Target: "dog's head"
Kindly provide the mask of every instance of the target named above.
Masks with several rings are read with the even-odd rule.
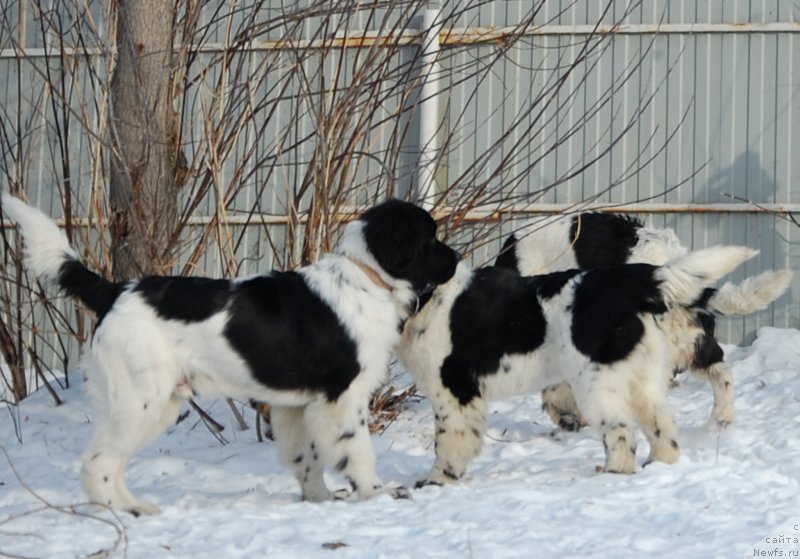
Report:
[[[404,280],[410,283],[415,292],[420,293],[431,287],[447,282],[454,274],[459,258],[458,253],[445,244],[436,239],[436,224],[428,212],[410,203],[397,200],[390,200],[365,211],[357,221],[348,224],[337,251],[371,266],[375,266],[391,280]]]

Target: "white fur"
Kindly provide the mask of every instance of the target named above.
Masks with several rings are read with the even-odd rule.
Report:
[[[0,204],[4,213],[10,217],[25,233],[25,265],[36,275],[50,282],[57,280],[60,266],[66,258],[77,258],[77,254],[70,246],[65,236],[55,223],[47,216],[37,209],[32,207],[3,191],[0,191]]]
[[[718,246],[692,252],[668,262],[657,270],[657,277],[663,280],[662,290],[667,301],[680,305],[689,305],[698,299],[705,287],[727,274],[745,261],[750,259],[757,255],[758,251],[748,247],[738,246]]]
[[[694,366],[695,342],[704,332],[696,323],[696,313],[678,305],[671,308],[670,317],[660,322],[672,344],[670,350],[675,370],[690,370],[710,383],[715,396],[709,424],[713,427],[725,426],[735,421],[733,385],[730,368],[724,361],[700,370]],[[563,219],[542,229],[524,230],[516,248],[519,270],[524,275],[542,274],[577,267],[573,250],[569,243],[571,220]],[[742,315],[762,310],[786,290],[791,279],[791,272],[787,270],[769,271],[738,284],[726,283],[713,294],[707,305],[707,310],[724,315]],[[673,229],[642,227],[636,229],[637,244],[631,248],[627,263],[642,263],[660,266],[687,254],[687,248],[682,245]],[[568,386],[552,386],[542,392],[543,407],[556,424],[574,431],[586,423],[576,405]],[[691,302],[691,293],[674,292],[674,298]],[[704,255],[688,256],[701,265]],[[678,282],[674,284],[680,292],[682,283]]]
[[[643,314],[640,318],[645,328],[642,339],[626,357],[611,364],[596,363],[576,348],[571,337],[575,291],[584,274],[576,275],[555,296],[539,301],[547,324],[544,343],[529,353],[502,356],[497,372],[481,376],[480,395],[463,405],[444,384],[441,375],[442,365],[452,350],[450,327],[451,309],[458,296],[470,285],[474,275],[465,264],[461,264],[451,281],[437,288],[428,304],[406,324],[397,352],[402,363],[412,374],[421,391],[431,400],[435,415],[436,459],[425,483],[447,484],[464,476],[469,461],[480,452],[486,427],[486,401],[511,397],[563,382],[569,383],[585,420],[599,430],[606,451],[605,472],[632,473],[635,469],[636,440],[632,428],[636,422],[642,427],[650,445],[649,461],[675,462],[678,457],[677,431],[667,399],[668,386],[672,373],[671,339],[666,335],[662,322],[671,316]],[[744,247],[715,247],[694,255],[687,255],[670,262],[659,270],[662,293],[675,303],[691,302],[705,287],[754,254]]]
[[[744,315],[765,309],[771,303],[786,291],[793,276],[792,270],[770,270],[746,279],[738,285],[727,282],[716,291],[709,301],[708,306],[710,310],[727,316],[738,315]]]
[[[366,248],[361,221],[348,224],[340,246],[317,262],[299,271],[309,288],[332,308],[356,346],[360,373],[334,402],[319,391],[272,389],[254,379],[246,363],[222,333],[231,316],[227,308],[198,323],[162,319],[131,283],[104,316],[81,358],[95,406],[93,437],[83,458],[82,481],[92,502],[141,515],[159,512],[157,507],[134,497],[125,484],[124,469],[131,456],[175,421],[183,401],[195,391],[204,395],[266,401],[274,406],[273,426],[281,460],[293,469],[306,499],[317,501],[334,497],[324,484],[323,470],[334,468],[350,479],[362,499],[387,490],[377,475],[367,422],[369,397],[385,379],[390,354],[399,337],[398,327],[415,295],[409,282],[386,275]],[[20,226],[28,248],[28,260],[33,272],[53,280],[58,277],[58,268],[66,258],[77,258],[59,229],[45,215],[11,196],[3,195],[3,208]],[[371,266],[393,289],[377,285],[353,260]]]
[[[537,222],[514,232],[517,238],[516,251],[520,273],[524,275],[533,275],[549,273],[553,271],[573,269],[578,267],[574,251],[569,243],[570,234],[572,226],[572,219],[561,216],[548,222]],[[684,255],[688,252],[672,229],[659,229],[643,227],[637,229],[638,243],[632,249],[628,262],[661,265],[668,261]],[[582,234],[579,227],[576,234]]]
[[[631,252],[628,263],[642,263],[656,265],[661,265],[670,260],[686,255],[689,250],[681,243],[673,229],[658,229],[643,227],[637,230],[638,242]]]
[[[386,490],[375,472],[375,459],[366,424],[368,399],[385,378],[390,353],[398,338],[399,307],[396,297],[373,283],[350,259],[332,253],[301,272],[312,289],[333,307],[357,345],[361,372],[336,402],[330,402],[323,396],[298,390],[273,390],[254,380],[242,358],[229,346],[221,332],[229,318],[224,311],[198,324],[160,319],[134,292],[124,294],[102,321],[83,360],[89,386],[96,401],[95,434],[84,456],[83,483],[93,501],[140,513],[154,513],[159,509],[132,497],[121,480],[122,470],[129,457],[175,421],[187,385],[204,396],[221,396],[270,402],[278,411],[278,422],[273,426],[282,461],[294,470],[306,499],[317,501],[333,497],[323,484],[322,471],[333,468],[344,455],[350,457],[343,474],[353,480],[362,499]],[[111,483],[103,481],[109,471],[118,472]],[[354,437],[340,441],[341,434],[353,432]],[[345,281],[333,281],[338,274]],[[399,290],[401,299],[409,295]],[[305,459],[294,462],[301,453]]]
[[[565,240],[569,239],[571,225],[570,220],[560,216],[549,223],[537,222],[515,233],[517,239],[516,252],[520,271],[525,275],[533,275],[547,273],[552,270],[566,270],[578,267],[572,247]]]

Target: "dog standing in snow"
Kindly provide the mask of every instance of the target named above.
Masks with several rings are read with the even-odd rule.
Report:
[[[390,355],[399,338],[399,327],[416,305],[418,294],[453,277],[459,255],[435,238],[436,224],[426,211],[397,199],[378,205],[347,225],[336,249],[316,263],[294,272],[278,272],[234,280],[175,277],[153,277],[113,284],[86,268],[53,222],[42,213],[8,194],[0,195],[2,210],[18,224],[26,245],[26,264],[36,275],[50,281],[97,313],[98,325],[82,358],[88,387],[97,405],[92,442],[83,457],[82,480],[91,501],[137,515],[158,513],[158,508],[133,496],[125,484],[124,469],[131,456],[175,421],[183,401],[193,393],[268,401],[280,459],[293,470],[306,500],[319,501],[333,497],[322,478],[325,468],[344,474],[361,499],[388,491],[378,477],[367,424],[369,397],[385,378]]]
[[[650,446],[649,461],[675,462],[678,458],[677,429],[668,405],[667,392],[672,370],[667,322],[672,319],[667,306],[688,306],[699,299],[707,287],[758,252],[746,247],[715,247],[682,256],[659,267],[646,264],[630,264],[586,271],[574,270],[526,278],[506,269],[491,267],[473,270],[461,263],[451,281],[438,287],[420,311],[406,323],[397,355],[432,404],[435,418],[435,463],[424,483],[445,484],[463,477],[470,460],[480,452],[486,427],[488,400],[506,398],[567,381],[584,416],[599,432],[605,449],[605,472],[633,473],[636,467],[634,425],[642,427]]]
[[[642,222],[628,216],[599,213],[584,213],[527,230],[508,237],[495,264],[525,275],[544,274],[561,270],[602,268],[627,263],[641,263],[660,265],[687,252],[672,229],[645,228]],[[730,367],[723,359],[723,351],[715,337],[716,315],[730,316],[747,314],[764,309],[787,289],[793,275],[789,270],[763,272],[737,285],[727,283],[717,290],[708,289],[690,307],[674,306],[669,309],[670,319],[663,322],[667,326],[673,370],[676,374],[688,370],[708,381],[714,393],[714,404],[708,423],[712,427],[724,427],[735,421],[733,380]],[[576,431],[586,424],[568,384],[563,383],[545,388],[542,392],[543,408],[557,425],[569,431]]]

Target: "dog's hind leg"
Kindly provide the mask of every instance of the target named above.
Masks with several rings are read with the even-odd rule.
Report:
[[[666,390],[661,382],[649,382],[650,386],[640,390],[634,390],[634,408],[636,412],[641,426],[650,445],[650,453],[644,465],[656,461],[675,464],[679,457],[679,446],[677,440],[678,430],[673,418],[668,402]]]
[[[634,433],[629,424],[624,422],[617,422],[606,420],[601,420],[600,427],[606,458],[603,471],[609,473],[634,474],[636,466],[635,458],[636,450],[636,442]]]
[[[129,512],[137,516],[145,514],[156,514],[160,511],[156,505],[139,500],[129,491],[124,478],[124,469],[133,454],[161,433],[176,419],[183,399],[170,395],[165,403],[144,399],[142,394],[133,389],[125,392],[126,399],[121,398],[111,403],[106,416],[95,420],[95,433],[88,449],[83,456],[82,475],[83,486],[92,502],[115,509]]]
[[[583,412],[589,423],[599,429],[605,452],[605,463],[602,471],[612,473],[631,474],[635,472],[636,464],[635,458],[637,443],[632,427],[635,421],[635,414],[630,405],[629,375],[615,367],[598,366],[592,371],[584,371],[581,375],[574,377],[571,381],[577,404]]]
[[[714,401],[712,412],[707,424],[709,428],[723,428],[735,422],[734,397],[733,377],[732,376],[730,365],[722,361],[713,364],[706,368],[702,369],[692,369],[692,373],[707,379],[713,391]]]
[[[272,406],[270,413],[270,418],[273,431],[278,448],[279,461],[292,469],[301,488],[302,498],[307,501],[318,502],[333,499],[333,495],[324,482],[324,467],[319,455],[319,449],[309,439],[304,417],[305,407]]]
[[[568,383],[561,383],[544,388],[541,393],[542,401],[542,408],[556,425],[564,430],[573,432],[578,431],[587,424],[585,419],[578,408],[573,395],[571,387]]]
[[[445,388],[441,388],[438,394],[432,398],[435,417],[435,462],[427,478],[419,482],[417,486],[432,484],[441,485],[456,481],[464,475],[470,461],[479,454],[483,444],[487,418],[485,400],[479,396],[473,397],[469,403],[463,405]]]

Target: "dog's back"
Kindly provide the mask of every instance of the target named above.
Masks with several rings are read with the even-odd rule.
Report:
[[[575,268],[588,269],[608,267],[626,263],[640,263],[661,265],[669,260],[686,254],[687,250],[681,243],[672,229],[658,229],[645,227],[641,221],[630,216],[592,212],[565,217],[545,225],[535,224],[509,236],[506,240],[494,265],[507,268],[523,275],[534,275]]]
[[[756,253],[745,247],[715,247],[674,260],[661,267],[645,264],[625,264],[585,271],[575,270],[526,277],[496,266],[469,271],[463,264],[452,281],[438,288],[420,313],[407,322],[397,353],[435,409],[437,459],[427,481],[442,484],[462,476],[469,460],[479,451],[485,426],[487,401],[522,394],[556,382],[569,382],[575,389],[576,399],[602,434],[607,453],[606,470],[630,473],[635,469],[635,441],[630,427],[638,421],[651,443],[651,460],[674,461],[677,457],[676,431],[666,400],[667,379],[671,373],[667,340],[658,323],[671,305],[687,305],[700,296],[706,287]]]
[[[530,226],[507,239],[496,264],[525,275],[542,273],[574,267],[585,269],[609,267],[623,262],[660,265],[685,255],[688,249],[681,244],[674,230],[645,227],[642,222],[627,216],[597,213],[586,213],[564,218],[546,227]],[[715,337],[716,315],[744,315],[763,309],[788,288],[791,271],[766,271],[737,285],[727,283],[719,289],[710,288],[687,306],[673,307],[664,325],[671,340],[671,353],[675,371],[680,372],[688,369],[708,379],[714,391],[715,401],[710,422],[715,425],[725,425],[734,421],[732,378],[729,368],[723,361],[723,352]],[[559,386],[543,391],[543,407],[555,422],[573,431],[583,423],[567,386]]]
[[[384,492],[400,497],[405,491],[385,488],[376,472],[367,423],[368,398],[385,378],[391,351],[399,337],[398,327],[423,289],[447,281],[455,271],[458,254],[436,238],[436,223],[427,211],[401,200],[390,200],[369,209],[347,225],[334,252],[297,271],[271,273],[238,280],[172,277],[150,277],[123,283],[110,282],[85,267],[58,227],[39,211],[2,192],[2,208],[18,225],[27,247],[26,261],[32,272],[79,299],[98,315],[98,326],[82,357],[88,387],[95,397],[94,436],[84,456],[82,472],[84,486],[92,502],[142,515],[158,512],[156,505],[138,500],[125,485],[123,473],[130,456],[165,429],[178,415],[182,401],[194,392],[270,402],[274,429],[280,460],[294,471],[304,497],[314,501],[334,498],[323,479],[325,469],[333,469],[349,479],[362,499]]]

